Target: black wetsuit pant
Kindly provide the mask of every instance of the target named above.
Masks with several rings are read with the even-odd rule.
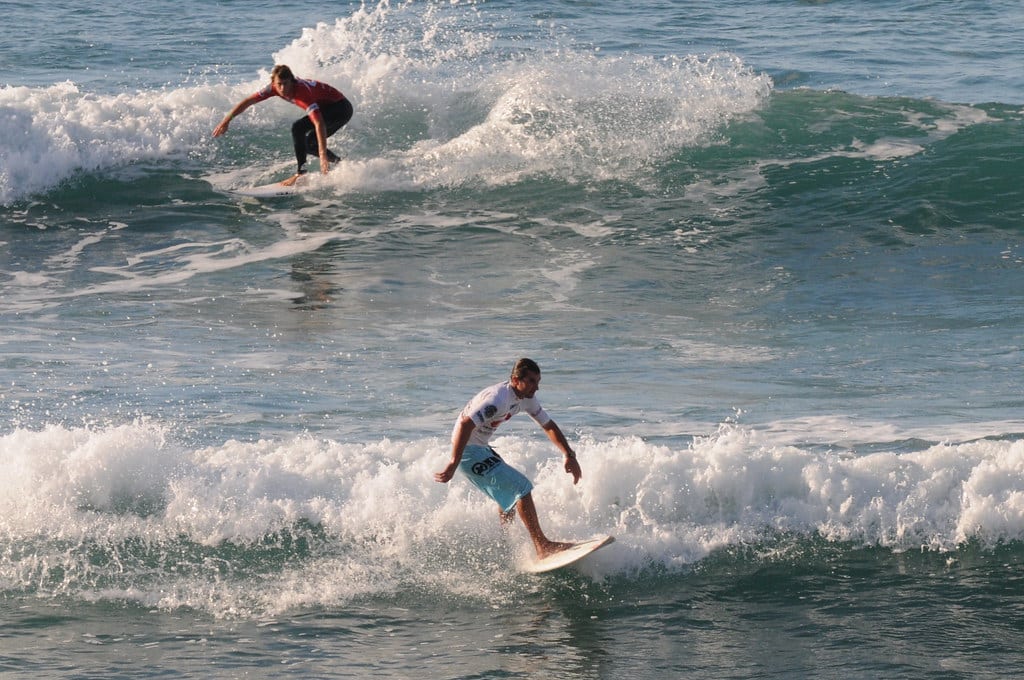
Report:
[[[299,172],[302,172],[307,161],[307,154],[318,157],[319,151],[315,127],[308,115],[295,122],[292,127],[292,135],[296,159],[298,163]],[[348,122],[353,114],[353,108],[351,103],[347,98],[336,102],[324,105],[320,105],[319,110],[324,120],[326,137],[330,137]],[[334,155],[328,150],[329,157]]]

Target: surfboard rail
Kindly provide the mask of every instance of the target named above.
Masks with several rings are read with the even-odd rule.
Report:
[[[575,543],[572,547],[555,553],[539,560],[530,560],[521,565],[522,571],[533,574],[544,573],[563,568],[575,563],[599,549],[614,542],[614,536],[608,535]]]
[[[251,187],[242,187],[233,190],[233,193],[243,196],[257,198],[269,198],[295,195],[310,187],[311,183],[307,175],[301,175],[296,178],[292,177],[282,181]]]

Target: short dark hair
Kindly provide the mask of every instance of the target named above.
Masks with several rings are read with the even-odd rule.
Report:
[[[524,378],[527,373],[535,373],[539,375],[541,371],[538,364],[530,358],[521,358],[516,361],[513,367],[511,374],[511,378],[520,379]]]
[[[274,66],[271,75],[273,80],[275,78],[281,81],[294,81],[295,77],[292,72],[289,66],[281,64]]]

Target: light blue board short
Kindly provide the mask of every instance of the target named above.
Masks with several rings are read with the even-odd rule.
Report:
[[[518,500],[532,491],[533,485],[522,473],[505,463],[497,453],[489,447],[478,445],[466,445],[459,468],[472,483],[483,492],[498,503],[504,512],[509,512],[514,508]]]

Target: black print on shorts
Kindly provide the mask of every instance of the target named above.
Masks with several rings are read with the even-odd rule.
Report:
[[[472,465],[471,470],[475,475],[482,476],[502,462],[502,460],[497,455],[493,455]]]

